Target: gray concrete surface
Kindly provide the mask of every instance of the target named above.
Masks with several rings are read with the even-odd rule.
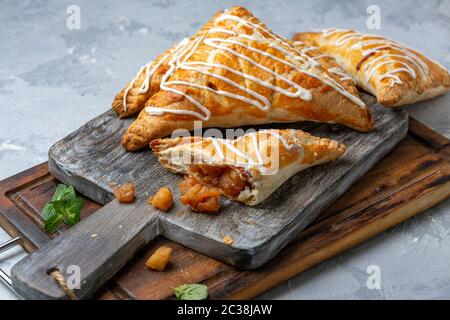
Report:
[[[142,1],[3,1],[0,13],[0,118],[0,180],[46,160],[49,147],[55,142],[108,108],[115,93],[135,74],[139,67],[176,41],[191,34],[210,18],[216,10],[239,4],[247,7],[273,30],[287,37],[299,31],[329,27],[352,27],[366,32],[367,6],[374,4],[380,6],[382,19],[381,29],[374,32],[394,38],[420,50],[450,68],[450,0],[432,1],[335,1],[331,0],[311,1],[186,1],[164,0]],[[269,299],[415,299],[450,299],[450,200],[408,221],[294,278],[262,296]],[[450,94],[433,100],[412,106],[406,109],[416,118],[450,139]],[[72,30],[66,27],[68,5],[78,5],[81,10],[81,30]],[[381,289],[368,289],[366,283],[369,276],[366,272],[368,265],[377,265],[381,272]],[[6,270],[26,253],[17,250],[0,255],[0,267]],[[15,298],[0,284],[0,299]],[[0,243],[9,238],[0,230]]]

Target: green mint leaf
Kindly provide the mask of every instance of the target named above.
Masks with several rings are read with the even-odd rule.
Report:
[[[81,198],[76,198],[67,203],[66,208],[65,223],[66,223],[71,226],[72,226],[79,222],[80,220],[80,214],[81,210],[83,207],[83,202]]]
[[[84,204],[82,198],[76,197],[76,193],[73,186],[67,186],[63,184],[59,184],[56,188],[54,195],[52,196],[52,200],[45,205],[42,211],[42,216],[45,222],[44,225],[45,232],[52,233],[57,230],[61,223],[63,222],[70,226],[77,224],[80,220],[80,214]]]
[[[67,200],[65,204],[66,212],[73,213],[80,213],[84,205],[82,198],[76,197],[75,198],[68,200]]]
[[[56,214],[56,211],[54,207],[52,202],[48,202],[44,207],[42,211],[42,216],[45,221],[46,221],[52,216]]]
[[[73,226],[77,224],[80,220],[80,214],[78,213],[71,213],[64,216],[64,223],[65,223],[70,226]]]
[[[65,214],[66,210],[65,211],[66,205],[66,201],[62,199],[60,200],[56,200],[52,201],[52,206],[53,204],[54,209],[58,215],[62,215],[63,216]]]
[[[54,201],[61,200],[63,197],[67,187],[63,184],[58,184],[52,197],[52,201]]]
[[[58,229],[61,224],[63,220],[63,216],[61,215],[56,214],[52,216],[44,223],[44,231],[50,234],[54,232]]]
[[[207,298],[208,296],[208,289],[206,285],[198,284],[184,284],[174,289],[174,293],[177,299],[180,300],[203,300]]]
[[[65,209],[64,222],[69,225],[72,226],[76,224],[80,221],[80,213],[84,205],[83,200],[78,197],[73,198],[75,199],[66,200],[65,203]]]
[[[70,199],[74,199],[76,197],[76,193],[74,187],[72,186],[67,186],[64,192],[63,199],[69,200]]]
[[[76,197],[76,195],[75,190],[73,186],[67,186],[63,184],[58,184],[58,185],[52,198],[52,201],[54,201],[66,199],[72,199]]]

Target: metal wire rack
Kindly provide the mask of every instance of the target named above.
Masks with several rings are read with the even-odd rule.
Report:
[[[0,254],[9,250],[17,246],[22,244],[22,238],[20,237],[16,237],[2,244],[0,244]],[[0,278],[2,282],[6,284],[8,288],[9,288],[19,297],[20,297],[14,290],[12,286],[12,281],[10,277],[5,271],[0,268]]]

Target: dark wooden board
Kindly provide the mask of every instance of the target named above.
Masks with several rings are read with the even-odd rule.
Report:
[[[162,186],[169,186],[178,200],[178,187],[181,177],[166,171],[149,150],[131,154],[123,149],[119,142],[130,121],[119,120],[112,110],[91,121],[53,146],[49,153],[50,172],[61,181],[75,186],[77,190],[91,199],[104,203],[111,200],[111,182],[134,181],[138,191],[137,200],[131,205],[121,204],[114,200],[98,211],[95,216],[86,219],[54,241],[15,266],[12,271],[13,284],[16,290],[25,297],[38,298],[60,298],[64,297],[44,275],[52,268],[66,270],[74,264],[81,269],[81,288],[77,290],[77,295],[83,298],[90,296],[132,258],[134,253],[158,235],[162,235],[178,243],[242,269],[254,269],[266,263],[294,238],[302,230],[316,218],[321,211],[333,202],[406,135],[408,119],[405,112],[385,108],[378,104],[372,96],[363,95],[375,118],[375,131],[364,134],[342,127],[334,131],[330,125],[306,123],[289,124],[289,128],[300,128],[318,136],[327,137],[345,143],[347,150],[346,154],[338,161],[302,172],[286,182],[264,202],[252,208],[237,202],[224,201],[220,215],[208,215],[192,213],[177,202],[168,214],[162,214],[147,204],[146,199]],[[222,241],[226,235],[235,240],[231,246]]]
[[[330,204],[407,134],[407,115],[403,112],[398,112],[375,105],[373,97],[366,96],[368,102],[372,107],[376,121],[376,130],[368,134],[362,134],[347,128],[342,128],[337,132],[332,132],[329,125],[310,124],[294,124],[289,127],[301,128],[316,135],[329,137],[345,144],[348,149],[343,159],[331,164],[319,167],[300,173],[286,183],[263,203],[255,207],[249,207],[236,202],[226,200],[219,215],[201,215],[191,212],[177,202],[169,214],[163,215],[145,205],[138,210],[133,209],[132,214],[142,216],[143,226],[153,219],[150,214],[157,214],[160,232],[165,237],[243,269],[251,269],[260,266],[272,257],[319,214],[321,210]],[[115,114],[111,111],[95,119],[52,147],[49,154],[50,172],[61,181],[74,185],[79,192],[104,205],[112,199],[110,183],[135,182],[141,203],[162,186],[169,186],[178,200],[178,187],[181,177],[171,173],[160,166],[153,154],[148,150],[136,153],[127,152],[119,144],[123,131],[129,126],[129,121],[118,120]],[[229,246],[223,243],[224,235],[234,239],[233,245]],[[124,206],[113,201],[108,209]]]
[[[162,237],[158,237],[140,251],[135,256],[124,268],[94,296],[99,299],[160,299],[173,298],[171,288],[184,283],[200,282],[208,285],[211,299],[252,298],[311,267],[424,210],[449,197],[450,193],[450,141],[411,118],[408,135],[396,148],[365,175],[330,207],[326,210],[305,230],[269,263],[254,271],[241,271]],[[12,236],[22,235],[25,239],[25,249],[30,253],[51,240],[41,229],[40,210],[51,197],[58,181],[49,174],[48,164],[44,163],[0,182],[0,224]],[[144,260],[160,245],[168,245],[174,249],[170,266],[164,274],[145,269]],[[82,213],[83,219],[93,214],[102,206],[85,198],[85,207]],[[59,236],[65,229],[54,235]]]

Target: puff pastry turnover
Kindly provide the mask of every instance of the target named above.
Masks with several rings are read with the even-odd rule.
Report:
[[[150,146],[164,167],[174,172],[186,175],[204,185],[214,188],[212,195],[217,189],[225,196],[249,205],[255,205],[263,201],[287,180],[298,172],[315,165],[335,160],[346,152],[344,145],[332,140],[313,136],[300,130],[264,130],[256,132],[249,133],[235,140],[193,137],[180,137],[173,139],[159,139],[152,141]]]
[[[355,79],[360,87],[376,96],[379,102],[386,106],[393,107],[412,103],[441,95],[450,89],[450,76],[447,70],[438,63],[426,57],[422,54],[399,43],[376,35],[363,34],[353,30],[332,28],[317,32],[300,33],[294,36],[294,41],[301,41],[311,46],[315,46],[321,51],[335,58],[340,65]]]
[[[169,135],[176,129],[193,130],[195,121],[201,121],[203,128],[212,127],[232,127],[272,123],[295,122],[304,120],[343,124],[361,131],[370,131],[373,125],[370,112],[358,95],[347,84],[332,76],[315,60],[298,50],[287,40],[275,34],[259,21],[248,11],[241,7],[232,7],[231,9],[217,15],[208,25],[204,34],[183,41],[176,47],[168,64],[169,68],[160,81],[160,90],[151,97],[135,122],[129,127],[122,140],[123,146],[129,150],[137,150],[147,145],[151,140]]]

